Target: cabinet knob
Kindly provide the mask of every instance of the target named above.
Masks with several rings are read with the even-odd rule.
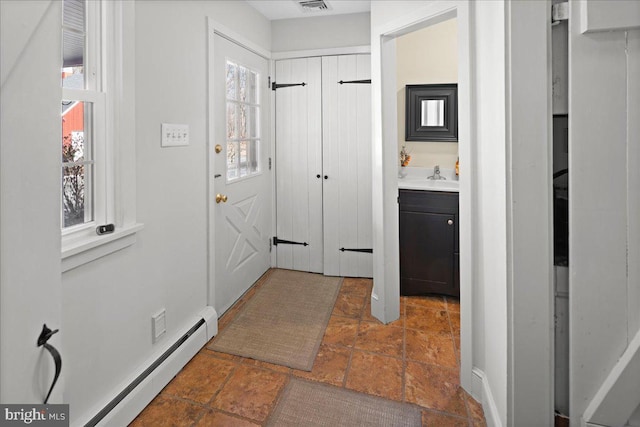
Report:
[[[450,218],[447,222],[448,225],[453,225],[454,221],[451,219]]]

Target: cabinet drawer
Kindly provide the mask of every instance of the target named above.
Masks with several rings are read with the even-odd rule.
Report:
[[[435,192],[420,190],[399,190],[399,206],[401,211],[405,211],[424,212],[458,214],[458,193]]]

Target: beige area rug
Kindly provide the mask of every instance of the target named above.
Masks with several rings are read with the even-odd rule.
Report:
[[[317,274],[286,270],[275,270],[225,329],[216,338],[209,348],[213,350],[307,371],[311,370],[342,283],[342,278],[334,277],[327,277]]]
[[[285,388],[279,401],[267,422],[267,426],[343,426],[347,427],[360,426],[381,426],[398,427],[421,426],[421,413],[420,409],[411,405],[324,384],[305,381],[293,377]]]

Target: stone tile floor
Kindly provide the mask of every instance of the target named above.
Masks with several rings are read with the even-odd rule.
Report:
[[[482,406],[459,386],[460,352],[460,307],[457,299],[436,296],[422,297],[401,297],[401,318],[386,326],[371,316],[369,296],[372,288],[372,279],[345,278],[312,370],[308,372],[212,351],[205,346],[162,391],[132,423],[131,427],[190,426],[260,426],[265,424],[284,387],[292,376],[334,385],[389,399],[418,405],[422,410],[422,426],[455,427],[486,427]],[[271,272],[267,272],[220,320],[218,328],[223,329],[264,282]]]

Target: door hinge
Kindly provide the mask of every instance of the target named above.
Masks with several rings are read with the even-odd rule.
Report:
[[[271,254],[272,250],[272,239],[268,239],[269,241],[269,251]]]
[[[267,88],[269,89],[271,86],[271,76],[268,76],[268,84]]]
[[[343,84],[371,84],[371,79],[364,79],[362,80],[356,80],[346,81],[340,80],[338,83],[342,85]]]
[[[304,82],[300,83],[288,84],[278,84],[275,82],[274,81],[271,85],[271,89],[274,91],[277,89],[286,87],[301,86],[306,86],[306,83]]]
[[[273,245],[276,246],[279,244],[288,244],[295,245],[308,246],[310,245],[306,242],[298,242],[280,239],[274,235],[273,240]]]
[[[268,159],[268,169],[271,170],[272,168],[272,159],[270,156]]]
[[[339,249],[339,251],[343,252],[347,251],[351,252],[368,253],[373,253],[373,249],[365,248],[358,248],[352,249],[344,248],[345,247]]]
[[[552,15],[551,20],[552,24],[558,23],[558,22],[569,19],[569,2],[563,2],[561,3],[557,3],[552,5]]]

